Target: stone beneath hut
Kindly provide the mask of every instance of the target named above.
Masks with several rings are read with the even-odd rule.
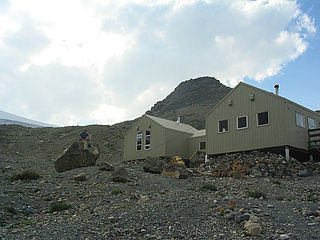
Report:
[[[83,146],[81,142],[74,142],[55,160],[54,165],[57,172],[62,172],[77,168],[90,166],[94,166],[96,164],[96,160],[99,158],[100,154],[100,150],[99,146],[95,147],[94,147],[88,151],[84,151]]]
[[[288,161],[285,156],[269,152],[266,153],[261,151],[253,151],[249,152],[244,152],[232,153],[220,155],[210,159],[205,163],[200,166],[198,170],[202,172],[208,172],[216,177],[232,177],[236,179],[240,179],[247,176],[254,177],[269,177],[290,179],[297,176],[301,177],[305,177],[318,174],[320,171],[320,165],[312,161],[301,162],[291,157]]]

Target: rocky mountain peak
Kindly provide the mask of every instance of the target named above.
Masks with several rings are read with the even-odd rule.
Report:
[[[205,126],[205,116],[228,92],[232,89],[219,82],[216,78],[206,76],[181,82],[164,100],[158,102],[148,111],[145,113],[155,116],[165,118],[171,120],[176,120],[179,115],[181,117],[181,121],[199,129],[203,129]]]

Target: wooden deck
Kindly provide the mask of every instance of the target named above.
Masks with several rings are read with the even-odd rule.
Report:
[[[320,151],[320,128],[316,128],[318,129],[312,129],[308,130],[309,136],[309,150],[311,150],[318,149],[316,150]]]

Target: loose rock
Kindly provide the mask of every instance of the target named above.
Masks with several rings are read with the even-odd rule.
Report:
[[[75,179],[73,180],[80,181],[85,181],[86,179],[86,175],[84,173],[80,173],[80,174],[73,177]]]
[[[143,169],[146,173],[147,172],[155,174],[161,174],[163,170],[166,165],[167,164],[165,159],[157,158],[148,157],[144,160],[143,165]]]
[[[100,155],[100,150],[99,146],[96,147],[91,150],[87,151],[84,150],[82,144],[79,142],[74,142],[56,159],[54,164],[56,171],[61,172],[67,171],[76,168],[91,166],[94,166],[96,162]]]

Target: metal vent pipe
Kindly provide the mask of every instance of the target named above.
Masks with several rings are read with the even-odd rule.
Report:
[[[279,95],[279,85],[274,85],[275,91],[275,95]]]

